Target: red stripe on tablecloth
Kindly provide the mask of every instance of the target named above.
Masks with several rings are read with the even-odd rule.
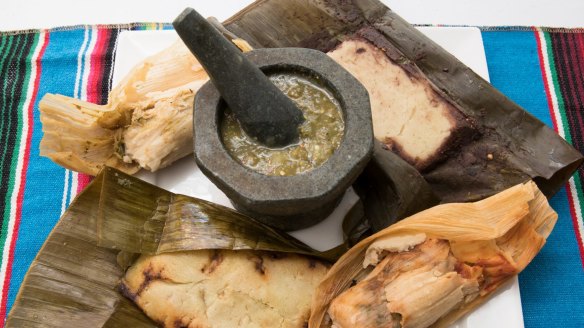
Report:
[[[584,34],[582,34],[578,33],[578,34],[574,33],[574,42],[577,47],[575,50],[578,51],[578,57],[582,60],[578,60],[580,71],[582,74],[580,75],[584,75]],[[580,76],[583,78],[584,80],[584,76]]]
[[[79,172],[78,177],[77,194],[78,194],[92,181],[92,177],[88,175],[80,173]]]
[[[582,265],[584,268],[584,242],[582,242],[582,235],[580,232],[579,226],[577,221],[578,219],[575,212],[575,208],[571,207],[570,206],[570,210],[572,214],[572,218],[574,218],[573,225],[574,223],[574,229],[578,238],[578,247],[580,250],[580,258],[582,261]],[[584,33],[578,33],[574,34],[577,47],[579,47],[575,50],[579,51],[578,55],[582,60],[579,61],[580,65],[580,70],[584,75]],[[580,77],[584,80],[584,76]],[[582,204],[579,205],[582,206]]]
[[[104,74],[104,62],[105,54],[111,33],[109,29],[98,28],[96,44],[90,56],[90,71],[87,84],[87,101],[94,103],[101,103],[100,94],[100,88],[103,82]],[[88,185],[92,178],[89,175],[78,173],[77,194],[80,192]]]
[[[14,259],[14,252],[18,235],[22,212],[22,207],[26,181],[26,176],[29,162],[31,141],[33,132],[34,112],[34,108],[38,92],[41,73],[41,60],[47,47],[50,33],[47,31],[44,36],[43,44],[38,56],[36,59],[36,68],[34,85],[34,89],[31,100],[27,109],[28,120],[29,124],[26,140],[25,151],[23,155],[23,162],[19,190],[17,198],[17,206],[15,214],[15,222],[11,242],[9,247],[8,262],[6,268],[6,273],[4,283],[2,287],[2,303],[0,307],[0,318],[6,318],[6,309],[11,276],[12,272],[12,267]],[[4,327],[4,321],[0,321],[0,327]]]
[[[94,103],[99,103],[99,99],[98,86],[102,80],[103,74],[103,67],[104,47],[107,43],[109,32],[104,29],[98,29],[96,43],[92,53],[90,56],[90,72],[88,77],[87,88],[87,101]]]
[[[552,118],[553,127],[556,133],[558,132],[558,126],[555,115],[553,107],[553,103],[551,93],[549,86],[550,80],[549,82],[546,74],[544,57],[544,55],[539,33],[543,33],[534,28],[535,38],[537,43],[539,63],[540,69],[542,74],[546,96],[548,104],[548,111],[549,109],[551,120]]]

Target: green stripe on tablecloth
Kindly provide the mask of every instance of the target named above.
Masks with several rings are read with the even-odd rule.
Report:
[[[0,60],[0,76],[5,77],[7,76],[8,66],[6,59],[12,57],[12,53],[15,51],[16,47],[13,47],[13,40],[18,36],[9,36],[8,39],[6,48]],[[7,83],[3,83],[2,88],[0,94],[0,111],[1,109],[0,123],[0,141],[3,141],[4,134],[3,134],[5,119],[4,120],[5,115],[9,114],[5,107],[6,95],[6,91]],[[4,155],[6,148],[2,146],[0,156],[0,165],[4,166]],[[4,185],[4,171],[3,169],[0,175],[0,186]],[[8,81],[8,79],[4,77],[3,81]],[[0,195],[4,195],[1,191]]]
[[[11,194],[10,190],[13,190],[13,186],[9,185],[9,177],[12,172],[12,167],[5,165],[6,161],[6,146],[4,146],[4,139],[8,137],[5,131],[5,122],[10,120],[10,112],[6,105],[6,92],[8,85],[8,78],[4,78],[1,91],[0,104],[1,115],[0,120],[0,142],[2,142],[2,146],[0,156],[0,211],[3,215],[2,228],[0,231],[0,244],[2,248],[7,234],[7,226],[10,210],[10,202]],[[0,76],[7,77],[9,62],[5,59],[13,57],[18,45],[18,39],[15,45],[13,45],[13,41],[19,36],[9,36],[8,38],[6,50],[0,60]]]
[[[18,49],[19,47],[18,55],[8,62],[7,66],[14,65],[14,78],[3,82],[9,87],[2,90],[10,89],[10,93],[4,94],[9,97],[9,102],[6,101],[4,96],[0,105],[4,112],[3,118],[8,111],[9,120],[8,128],[1,132],[10,134],[3,141],[4,150],[2,156],[2,170],[9,168],[9,172],[2,172],[3,178],[3,184],[7,186],[1,191],[4,193],[4,204],[2,227],[0,233],[0,254],[2,254],[4,249],[6,237],[8,234],[8,226],[11,208],[11,201],[13,194],[17,174],[21,174],[17,170],[17,165],[19,157],[22,130],[23,126],[23,115],[27,115],[26,109],[23,108],[27,96],[28,88],[28,83],[31,71],[31,60],[32,52],[38,40],[38,34],[27,34],[22,36],[16,43]],[[6,165],[9,161],[10,165]]]
[[[23,108],[24,105],[27,99],[28,91],[28,87],[31,71],[33,53],[39,38],[39,34],[28,34],[33,37],[26,40],[26,49],[22,56],[25,56],[24,67],[20,67],[19,73],[22,72],[23,79],[15,93],[15,98],[18,94],[19,100],[16,108],[17,114],[17,137],[15,141],[15,145],[12,156],[11,167],[16,171],[19,153],[20,151],[19,146],[21,142],[24,117],[22,116],[27,115],[27,108]],[[14,183],[15,176],[11,175],[11,184]],[[18,174],[20,172],[14,172]]]
[[[0,53],[1,55],[4,51],[7,43],[8,37],[9,36],[4,36],[6,37],[0,37]]]

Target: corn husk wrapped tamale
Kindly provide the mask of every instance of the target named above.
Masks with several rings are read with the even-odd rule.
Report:
[[[44,135],[40,147],[40,154],[67,168],[95,176],[105,164],[131,174],[137,172],[140,168],[155,171],[168,165],[192,152],[192,105],[195,93],[208,79],[206,73],[180,39],[168,48],[146,59],[134,67],[126,77],[115,87],[111,90],[107,104],[99,105],[60,95],[46,94],[39,104]]]
[[[371,98],[374,133],[376,138],[419,170],[443,202],[463,202],[481,199],[520,183],[533,179],[548,197],[554,194],[567,180],[582,162],[582,155],[546,126],[506,97],[462,63],[377,0],[331,0],[319,1],[292,0],[288,1],[262,0],[251,5],[225,22],[226,28],[247,41],[255,48],[266,47],[308,47],[327,52],[360,80],[368,90]]]
[[[111,90],[107,104],[99,105],[60,95],[46,94],[39,104],[44,135],[40,147],[41,155],[48,157],[58,164],[73,170],[95,176],[104,165],[114,167],[130,174],[135,173],[141,168],[154,172],[193,152],[192,137],[192,122],[194,94],[208,79],[207,74],[182,41],[178,40],[168,48],[146,59],[134,67],[118,85]],[[245,40],[233,39],[234,43],[244,51],[252,50]]]
[[[230,209],[208,202],[172,193],[111,168],[105,168],[72,203],[51,233],[30,267],[6,322],[7,327],[157,327],[156,323],[150,319],[131,301],[119,292],[120,280],[124,277],[126,268],[135,262],[137,255],[143,254],[139,262],[150,261],[158,255],[166,259],[183,258],[185,254],[218,250],[225,253],[239,251],[256,256],[251,259],[256,261],[258,254],[275,254],[273,260],[270,256],[264,264],[254,262],[267,275],[278,254],[289,254],[297,262],[304,261],[302,266],[308,270],[315,269],[322,273],[323,269],[319,259],[332,259],[329,254],[317,252],[288,235],[277,231]],[[299,260],[300,255],[312,256],[310,260]],[[136,292],[129,281],[127,291]],[[302,290],[310,296],[311,290]],[[298,289],[293,292],[301,294]]]
[[[476,203],[443,204],[413,215],[362,241],[342,256],[331,269],[315,293],[309,328],[332,326],[336,328],[349,327],[445,327],[483,303],[502,285],[525,268],[543,246],[557,219],[557,214],[551,209],[546,198],[532,181],[516,186]]]

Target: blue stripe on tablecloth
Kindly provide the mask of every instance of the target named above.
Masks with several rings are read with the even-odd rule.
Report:
[[[38,103],[45,93],[56,93],[69,96],[73,96],[77,66],[77,56],[83,40],[84,33],[83,29],[64,31],[55,31],[50,33],[50,38],[42,62],[39,90],[34,109],[34,120],[30,158],[25,188],[21,223],[15,249],[13,268],[8,297],[7,311],[10,310],[23,278],[31,263],[61,214],[61,197],[55,195],[62,195],[64,186],[64,169],[57,165],[47,158],[39,156],[39,146],[42,135],[42,126],[39,119]]]
[[[584,310],[584,273],[570,215],[566,192],[563,188],[551,201],[551,205],[559,214],[558,222],[547,243],[541,252],[519,277],[521,295],[525,324],[526,328],[543,327],[584,327],[584,312],[574,310],[579,308]],[[489,69],[491,83],[509,97],[549,126],[553,127],[545,93],[538,55],[537,45],[534,33],[514,31],[482,31],[483,38]]]

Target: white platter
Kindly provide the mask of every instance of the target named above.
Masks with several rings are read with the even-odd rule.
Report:
[[[171,191],[203,199],[231,207],[228,198],[205,177],[197,167],[192,157],[187,157],[156,173],[141,172],[138,177]],[[467,316],[458,321],[452,328],[486,328],[495,327],[524,328],[518,281],[515,277],[512,282],[504,287],[488,302]],[[419,27],[421,31],[439,44],[483,77],[488,80],[488,70],[480,30],[468,27]],[[118,41],[113,78],[113,85],[117,84],[130,70],[133,66],[148,56],[152,55],[173,43],[178,37],[174,31],[127,31],[120,34]],[[337,209],[331,216],[319,224],[307,229],[291,232],[292,235],[318,250],[325,250],[333,247],[342,242],[341,223],[345,213],[353,205],[357,198],[351,188]]]

